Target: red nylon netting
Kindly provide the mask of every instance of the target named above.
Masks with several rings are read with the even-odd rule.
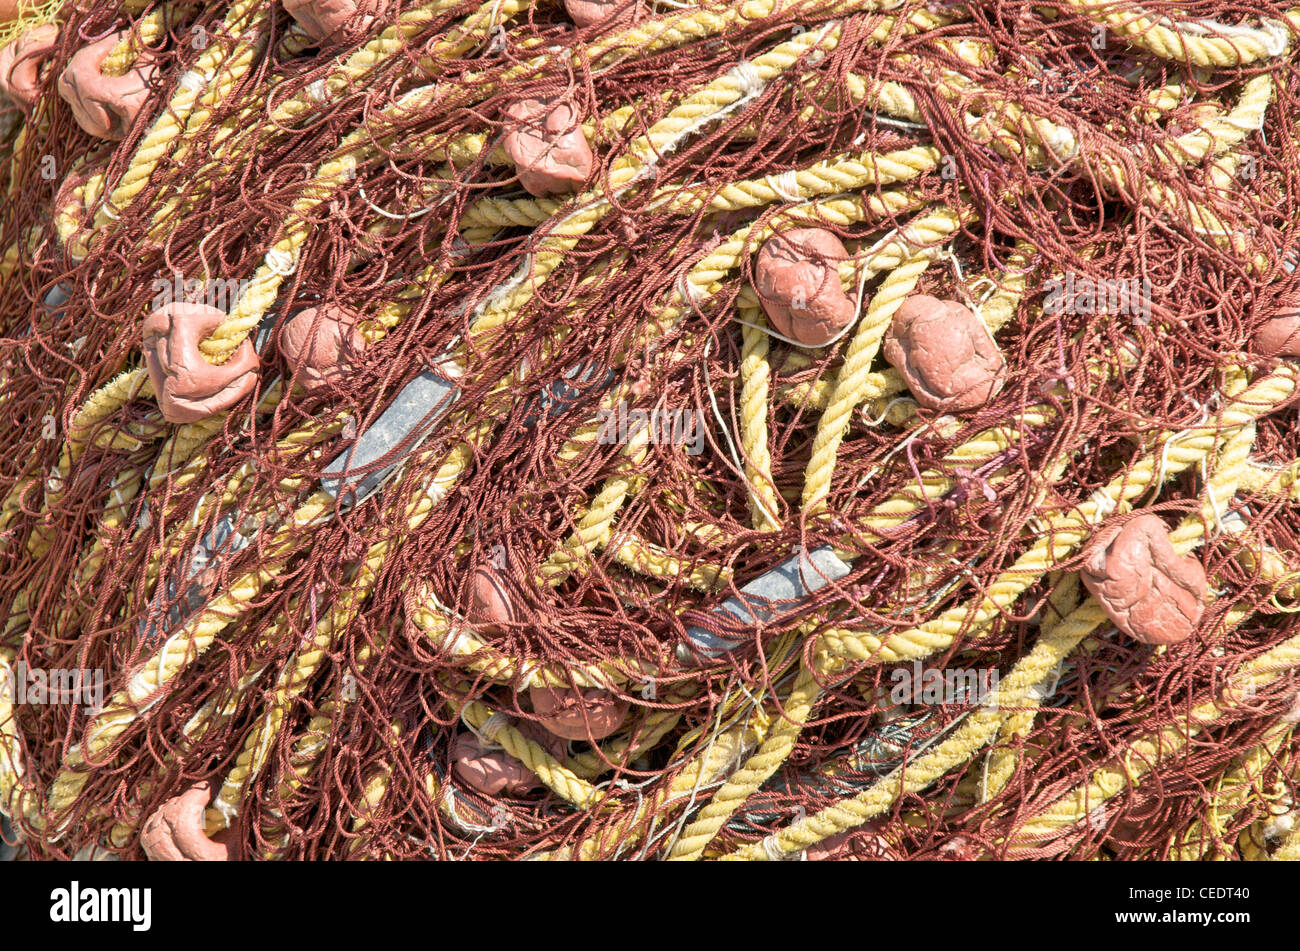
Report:
[[[0,174],[2,375],[0,604],[13,665],[102,670],[108,705],[192,613],[223,594],[221,630],[90,763],[66,808],[54,808],[58,778],[97,720],[75,704],[16,705],[10,724],[23,772],[9,805],[33,855],[66,857],[91,844],[139,858],[141,821],[198,780],[222,783],[265,754],[236,790],[231,840],[238,856],[523,858],[548,853],[663,858],[730,769],[700,781],[691,772],[728,729],[761,708],[760,731],[780,723],[796,676],[826,632],[901,633],[979,595],[1036,541],[1045,511],[1079,505],[1153,451],[1147,437],[1200,425],[1226,403],[1230,365],[1259,378],[1273,366],[1243,350],[1274,307],[1295,242],[1297,76],[1289,55],[1212,71],[1157,57],[1115,37],[1098,49],[1093,22],[1066,3],[929,4],[925,30],[899,25],[928,7],[865,13],[797,3],[660,51],[630,45],[593,63],[581,53],[608,30],[576,31],[557,5],[530,6],[459,56],[421,59],[478,6],[470,2],[430,17],[385,61],[296,120],[272,123],[269,111],[325,80],[366,37],[299,50],[278,7],[263,54],[108,225],[69,241],[52,216],[67,176],[99,170],[112,187],[199,52],[187,40],[198,25],[223,44],[224,5],[195,6],[170,25],[151,99],[123,144],[100,145],[80,130],[49,80]],[[988,750],[889,808],[826,853],[920,858],[1267,855],[1294,790],[1295,754],[1287,725],[1297,686],[1290,667],[1244,702],[1223,699],[1236,669],[1292,638],[1297,512],[1288,498],[1244,484],[1225,505],[1245,530],[1209,525],[1196,552],[1215,594],[1193,638],[1157,652],[1103,625],[1082,643],[1026,729],[991,746],[1015,754],[1000,788],[987,788]],[[915,179],[823,196],[897,202],[849,223],[815,205],[810,212],[857,256],[936,208],[969,212],[915,291],[975,303],[1024,275],[1029,288],[995,336],[1009,368],[1001,393],[977,410],[944,418],[894,391],[864,406],[845,433],[822,515],[800,508],[822,407],[853,337],[807,352],[772,339],[766,422],[779,529],[756,529],[739,445],[745,422],[742,328],[736,323],[764,228],[789,226],[783,173],[856,152],[881,155],[931,143],[941,158]],[[375,153],[306,216],[307,237],[269,312],[275,322],[324,300],[392,325],[339,380],[309,393],[289,388],[274,338],[263,347],[258,389],[186,451],[150,396],[135,396],[94,424],[65,468],[68,436],[88,398],[140,361],[140,324],[171,277],[249,281],[318,169],[356,128],[368,128]],[[821,697],[779,770],[721,826],[707,853],[726,854],[878,783],[967,722],[971,704],[897,705],[888,695],[904,663],[873,656],[819,675]],[[606,684],[631,710],[612,738],[562,748],[573,789],[594,786],[599,803],[576,803],[540,783],[522,795],[477,793],[450,766],[474,702],[541,738],[522,673],[484,670],[486,657],[542,663],[563,678],[604,663],[628,675]],[[493,292],[543,255],[571,207],[530,201],[497,149],[507,104],[540,93],[567,96],[587,121],[605,213],[500,328],[470,333]],[[376,496],[297,531],[278,529],[317,489],[326,466],[417,374],[441,365],[453,344],[465,362],[456,407]],[[830,544],[853,569],[718,661],[683,661],[677,649],[728,594],[787,558]],[[694,90],[839,16],[841,38],[658,156],[653,177],[615,191],[620,157]],[[989,623],[925,657],[926,669],[1010,672],[1055,615],[1047,597],[1083,560],[1075,551]],[[1047,837],[1023,831],[1130,746],[1218,698],[1224,712],[1129,787]],[[1208,157],[1183,166],[1168,160],[1169,141],[1236,107],[1257,76],[1274,84],[1263,132],[1246,133],[1225,186]],[[654,443],[640,461],[598,436],[601,399],[698,423],[701,452]],[[1150,288],[1150,315],[1044,312],[1045,282],[1057,275]],[[477,568],[493,563],[519,618],[493,633],[469,627],[488,652],[453,649]],[[544,572],[611,478],[630,483],[608,540],[578,549],[569,571]],[[1132,502],[1174,524],[1201,517],[1207,472],[1195,465]],[[1082,161],[1036,158],[1025,126],[991,139],[1009,105],[1076,131]],[[49,77],[87,40],[134,21],[120,10],[67,6]],[[1285,467],[1299,458],[1293,406],[1260,417],[1251,462]],[[226,519],[251,541],[208,566],[200,605],[184,602],[193,549]],[[1253,24],[1285,12],[1278,3],[1146,4],[1149,14]],[[673,322],[662,316],[694,268],[739,235],[735,264]],[[956,483],[878,535],[868,515],[936,470]],[[406,510],[451,453],[466,446],[463,470],[415,529]],[[978,433],[1006,423],[1017,437],[971,470],[948,458]],[[777,197],[742,207],[706,207],[730,183],[766,179]],[[629,537],[676,561],[667,575],[618,557]],[[394,119],[384,108],[427,81],[438,84],[430,104]],[[1198,231],[1187,203],[1210,210],[1236,243]],[[891,115],[879,83],[910,93],[914,116]],[[1228,796],[1234,770],[1259,747],[1245,795]],[[664,206],[661,188],[691,186],[696,208]],[[1163,184],[1175,207],[1158,209],[1134,182]],[[1098,180],[1106,160],[1123,170],[1119,190]],[[1177,84],[1176,105],[1151,106],[1154,91]],[[1033,406],[1048,407],[1050,426],[1024,421]],[[384,542],[372,580],[362,564]],[[421,626],[440,610],[453,629]],[[220,709],[197,736],[194,717]]]

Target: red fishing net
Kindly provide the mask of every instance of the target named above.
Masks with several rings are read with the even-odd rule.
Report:
[[[65,4],[34,104],[5,108],[0,213],[0,621],[11,695],[0,706],[0,804],[33,856],[68,857],[90,846],[138,859],[161,848],[147,831],[164,805],[206,781],[206,832],[234,858],[690,858],[1265,857],[1285,846],[1295,787],[1297,537],[1294,354],[1260,353],[1251,340],[1285,310],[1297,240],[1297,14],[1276,3],[908,2],[821,0],[630,4],[582,28],[561,3],[396,2],[358,11],[318,42],[278,4]],[[1186,640],[1158,646],[1121,632],[1079,579],[1094,536],[1139,512],[1156,517],[1207,578]],[[880,350],[895,311],[921,294],[964,308],[995,383],[961,408],[934,408]],[[95,139],[79,126],[56,81],[80,48],[126,29],[122,75],[145,54],[158,65],[120,143]],[[822,228],[838,241],[800,252],[812,268],[781,302],[756,271],[765,241],[797,228]],[[804,570],[804,597],[758,615],[733,607],[747,584],[820,551],[846,571]],[[823,346],[803,346],[779,328],[833,281],[854,307]],[[102,676],[100,702],[20,702],[17,673],[74,670]],[[219,312],[187,345],[165,320],[146,359],[144,320],[182,300]],[[197,393],[202,412],[181,421],[157,393],[166,361],[187,362],[165,392]],[[507,135],[571,149],[539,180]],[[227,390],[211,368],[256,352],[257,369]]]

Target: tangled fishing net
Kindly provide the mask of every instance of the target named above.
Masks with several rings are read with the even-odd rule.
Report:
[[[1295,430],[1300,321],[1297,258],[1300,12],[1272,2],[771,0],[158,2],[19,4],[0,118],[0,406],[0,808],[27,855],[215,858],[1296,858],[1300,639],[1300,441]],[[33,702],[32,671],[102,676],[102,702]]]

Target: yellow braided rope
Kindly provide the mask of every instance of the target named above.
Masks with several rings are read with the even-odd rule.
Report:
[[[1067,4],[1107,30],[1112,31],[1134,45],[1162,58],[1214,69],[1247,65],[1265,59],[1277,58],[1285,54],[1290,46],[1290,35],[1281,23],[1271,29],[1223,26],[1196,28],[1194,24],[1176,22],[1165,16],[1149,16],[1129,4],[1118,5],[1111,0],[1066,0]],[[1293,23],[1300,14],[1300,6],[1283,15]]]
[[[988,802],[1003,791],[1015,772],[1018,758],[1017,742],[1030,733],[1039,711],[1040,701],[1034,696],[1027,696],[1020,701],[1022,707],[1009,714],[999,729],[994,746],[985,759],[980,776],[979,799],[981,803]],[[1044,607],[1044,629],[1051,630],[1078,606],[1080,582],[1078,573],[1072,572],[1062,576],[1052,590]]]
[[[547,787],[579,809],[587,809],[599,802],[601,795],[597,789],[564,766],[539,744],[527,738],[512,726],[502,725],[495,734],[495,741],[500,743],[506,752],[529,768]],[[474,702],[465,707],[464,716],[466,721],[476,728],[482,728],[493,714],[483,703]]]
[[[745,466],[744,475],[750,490],[750,509],[754,527],[761,531],[778,531],[780,526],[779,517],[780,509],[772,476],[767,427],[770,371],[768,359],[768,335],[765,331],[766,322],[757,306],[740,309],[743,341],[740,370],[743,382],[741,400],[741,448]]]
[[[150,658],[125,689],[114,695],[87,727],[84,742],[70,752],[49,793],[49,813],[57,817],[70,806],[90,775],[82,767],[89,757],[100,755],[132,724],[153,695],[202,655],[218,634],[245,612],[264,587],[287,567],[286,556],[294,550],[294,537],[332,510],[334,501],[328,493],[318,491],[305,501],[265,545],[263,566],[236,579],[229,589],[168,637],[161,649]],[[407,509],[408,524],[412,529],[425,519],[470,461],[475,444],[486,436],[486,427],[479,427],[451,450],[419,496]]]
[[[184,77],[167,107],[162,110],[137,148],[131,163],[104,205],[98,209],[92,228],[98,230],[108,224],[111,215],[126,209],[147,183],[158,164],[167,154],[173,141],[183,133],[193,137],[211,115],[211,105],[223,99],[247,72],[265,45],[269,9],[257,0],[240,0],[231,6],[223,25],[224,31],[236,38],[229,46],[223,38],[204,49],[190,74],[204,84],[201,98],[197,88]]]
[[[1072,790],[1045,811],[1019,827],[1015,838],[1031,841],[1046,840],[1077,821],[1097,805],[1120,794],[1163,761],[1175,755],[1189,744],[1192,738],[1243,702],[1230,686],[1222,696],[1199,705],[1165,729],[1145,736],[1131,743],[1119,757],[1121,765],[1117,767],[1104,767],[1094,771],[1089,780]],[[1300,664],[1300,636],[1290,638],[1242,666],[1234,677],[1234,683],[1251,682],[1257,686],[1266,685]],[[1235,607],[1230,613],[1231,624],[1238,623],[1250,613],[1250,608]]]
[[[779,720],[754,754],[713,796],[707,805],[685,829],[669,854],[669,860],[697,860],[735,811],[771,777],[791,753],[796,741],[820,694],[815,670],[804,664],[782,707]]]
[[[1237,428],[1268,412],[1288,399],[1295,386],[1295,369],[1285,366],[1256,382],[1245,395],[1226,406],[1216,421],[1161,435],[1156,441],[1162,451],[1147,454],[1090,499],[1069,510],[1040,517],[1043,527],[1039,540],[986,588],[986,594],[972,604],[955,606],[934,619],[909,630],[890,634],[883,641],[866,634],[861,640],[869,648],[868,657],[885,647],[889,652],[882,659],[917,659],[950,646],[958,635],[990,620],[1013,603],[1026,588],[1076,549],[1090,535],[1090,528],[1106,512],[1145,493],[1149,488],[1198,463],[1217,448],[1221,428]]]
[[[766,843],[747,847],[725,858],[764,858],[799,851],[816,842],[856,826],[889,808],[902,792],[916,792],[970,758],[999,732],[1007,716],[1000,711],[1023,704],[1026,692],[1072,651],[1074,647],[1107,619],[1099,603],[1091,597],[1058,623],[1046,625],[1038,643],[1000,683],[983,708],[969,717],[950,737],[852,800],[844,800],[769,837]],[[1253,427],[1249,422],[1239,425],[1218,448],[1216,468],[1204,492],[1203,505],[1217,512],[1216,498],[1221,493],[1230,499],[1249,447],[1245,434],[1253,441]],[[1202,540],[1208,521],[1199,515],[1185,519],[1170,538],[1176,552],[1184,554]],[[1229,377],[1225,389],[1230,396],[1247,392],[1245,376],[1239,372]],[[1244,620],[1251,611],[1239,607],[1230,612],[1224,626],[1232,627]],[[1066,589],[1063,596],[1070,600],[1078,586]],[[1296,660],[1300,664],[1300,641],[1297,637]]]
[[[819,422],[805,476],[801,505],[806,515],[824,511],[840,444],[847,432],[853,411],[868,395],[866,377],[892,319],[930,264],[931,254],[921,253],[909,257],[902,266],[888,276],[873,297],[854,334],[827,405]],[[936,231],[945,235],[943,228],[950,223],[954,231],[959,219],[951,215]]]

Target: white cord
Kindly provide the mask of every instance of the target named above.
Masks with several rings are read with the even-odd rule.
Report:
[[[282,277],[287,277],[295,271],[297,266],[297,257],[289,252],[278,248],[272,248],[266,254],[264,260],[265,266],[274,273]]]
[[[800,193],[796,170],[788,170],[778,174],[765,176],[764,181],[779,195],[792,203],[803,199]]]

